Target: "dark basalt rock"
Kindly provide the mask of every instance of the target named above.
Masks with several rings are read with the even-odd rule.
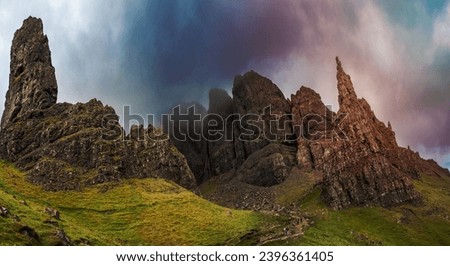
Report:
[[[113,108],[104,105],[95,98],[87,103],[70,104],[66,103],[56,103],[57,89],[56,81],[51,63],[47,38],[43,34],[41,19],[29,17],[15,34],[11,51],[11,65],[10,86],[7,94],[0,134],[0,157],[13,162],[21,169],[26,171],[30,181],[41,185],[48,190],[78,190],[86,186],[99,183],[116,181],[125,178],[159,177],[174,181],[186,188],[197,191],[195,179],[184,157],[161,131],[150,126],[146,130],[141,126],[132,127],[130,133],[126,135]]]
[[[72,241],[71,240],[64,231],[65,230],[61,229],[57,228],[55,233],[57,240],[57,242],[53,244],[56,246],[69,246],[73,245]]]
[[[291,100],[293,120],[293,125],[297,138],[297,147],[298,145],[297,156],[298,162],[301,167],[308,169],[314,168],[314,158],[313,158],[309,147],[313,141],[333,138],[333,120],[336,116],[336,114],[327,108],[323,103],[319,94],[309,88],[302,86],[296,93],[295,95],[291,95]]]
[[[186,133],[193,132],[193,128],[172,128],[170,134],[172,141],[186,157],[197,178],[199,184],[212,177],[221,175],[226,173],[235,177],[243,183],[261,186],[271,186],[282,182],[290,172],[291,168],[295,165],[295,149],[293,145],[287,147],[286,135],[292,135],[292,127],[290,123],[290,106],[280,90],[268,79],[261,76],[255,72],[251,71],[241,76],[236,77],[233,92],[234,98],[230,97],[226,91],[219,89],[212,89],[209,94],[209,109],[205,117],[202,113],[202,126],[189,121],[190,126],[195,125],[195,128],[203,128],[203,137],[201,141],[194,141],[190,139],[180,142],[178,132]],[[246,135],[249,125],[246,117],[258,120],[257,125],[261,131],[258,137],[252,140],[246,139],[246,137],[253,138],[254,136]],[[177,118],[171,120],[175,125],[179,125]],[[187,108],[182,108],[182,113],[187,114]]]
[[[292,137],[293,133],[290,121],[290,105],[277,86],[268,79],[251,70],[244,75],[235,77],[232,93],[234,98],[230,97],[226,91],[215,89],[210,91],[210,102],[206,129],[221,132],[222,139],[214,139],[215,135],[208,136],[208,151],[206,161],[210,164],[211,176],[216,176],[227,173],[232,175],[241,182],[248,184],[267,187],[275,185],[283,181],[290,172],[291,168],[295,165],[295,147],[289,147],[287,136]]]
[[[9,210],[5,207],[1,206],[0,207],[0,217],[4,217],[5,218],[9,216],[10,214]]]
[[[235,138],[235,142],[236,162],[237,166],[241,165],[251,154],[272,142],[286,142],[288,136],[292,135],[292,127],[290,120],[291,106],[284,96],[280,89],[268,79],[251,70],[244,75],[235,77],[232,91],[233,93],[233,102],[234,112],[240,116],[241,125],[234,130]]]

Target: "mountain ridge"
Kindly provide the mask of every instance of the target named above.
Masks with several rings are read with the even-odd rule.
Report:
[[[15,34],[11,49],[10,80],[0,130],[0,223],[5,230],[0,233],[0,244],[49,244],[54,245],[139,244],[304,244],[421,244],[450,243],[447,237],[450,209],[450,173],[432,160],[423,160],[417,152],[398,146],[391,125],[378,120],[367,101],[358,97],[350,76],[346,73],[340,60],[336,57],[336,71],[339,109],[336,113],[327,109],[317,91],[303,86],[288,99],[271,80],[253,71],[235,77],[231,97],[225,90],[211,89],[209,109],[199,108],[200,114],[188,114],[187,124],[164,128],[167,134],[152,126],[133,125],[126,135],[113,108],[93,99],[86,103],[57,103],[58,86],[51,61],[50,47],[40,19],[29,17]],[[199,139],[178,140],[183,134],[200,135]],[[222,133],[223,138],[216,139],[211,132]],[[181,112],[188,112],[188,104],[180,106]],[[395,239],[403,233],[408,235],[403,239]]]

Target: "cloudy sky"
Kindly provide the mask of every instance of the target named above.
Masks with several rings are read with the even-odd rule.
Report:
[[[12,1],[0,0],[0,95],[5,95],[8,85],[9,63],[9,50],[14,31],[21,26],[23,19],[31,15],[42,18],[49,41],[59,86],[59,101],[83,102],[95,97],[112,106],[121,114],[123,105],[131,105],[131,112],[143,114],[163,112],[177,102],[196,100],[207,105],[207,93],[210,88],[219,87],[231,91],[233,77],[252,69],[272,79],[288,97],[302,85],[308,86],[320,93],[325,103],[332,104],[337,111],[337,97],[334,56],[339,56],[354,83],[358,95],[368,100],[379,119],[391,122],[400,146],[409,145],[424,157],[433,158],[450,169],[450,3],[446,1],[400,1],[390,0],[370,1],[298,0],[202,1],[176,0],[162,1]],[[3,111],[4,96],[0,96],[0,111]]]

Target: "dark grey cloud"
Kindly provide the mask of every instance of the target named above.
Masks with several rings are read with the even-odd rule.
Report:
[[[201,99],[209,88],[231,83],[234,76],[263,63],[275,63],[286,59],[294,49],[302,45],[303,29],[292,10],[290,1],[247,1],[238,3],[231,1],[163,1],[146,3],[139,11],[142,15],[126,30],[124,49],[126,56],[124,65],[128,75],[141,84],[144,90],[157,90],[162,109],[172,102],[183,98]],[[162,110],[158,106],[157,111]]]

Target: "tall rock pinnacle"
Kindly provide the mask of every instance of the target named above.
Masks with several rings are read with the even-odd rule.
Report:
[[[338,87],[338,101],[340,106],[340,110],[344,111],[346,110],[348,105],[350,105],[352,101],[356,101],[357,100],[357,96],[353,87],[350,76],[346,74],[338,57],[336,57],[337,70],[336,79],[337,77]]]
[[[47,36],[43,34],[43,25],[41,19],[30,17],[23,22],[22,27],[15,32],[11,50],[10,76],[9,81],[9,89],[6,96],[5,107],[1,122],[2,130],[6,124],[13,122],[18,118],[30,111],[45,109],[56,103],[57,97],[57,83],[55,75],[55,70],[51,62],[51,53],[49,48]]]
[[[418,177],[417,169],[406,160],[405,152],[397,145],[394,132],[382,122],[378,120],[365,99],[358,99],[350,77],[345,72],[340,61],[336,57],[338,98],[340,108],[336,115],[340,119],[332,120],[330,126],[322,128],[313,128],[313,133],[323,133],[321,139],[310,139],[307,135],[298,141],[298,147],[297,158],[301,166],[318,170],[322,172],[324,176],[322,191],[322,195],[328,205],[336,209],[340,209],[352,205],[356,206],[379,205],[387,207],[420,200],[420,195],[414,191],[411,180]],[[319,113],[315,111],[318,107],[323,110],[323,104],[318,96],[306,89],[301,89],[298,93],[292,97],[293,115],[302,118],[307,114],[313,113],[324,121],[333,114]],[[342,133],[340,137],[327,133],[327,127]],[[293,122],[299,126],[304,119]]]

